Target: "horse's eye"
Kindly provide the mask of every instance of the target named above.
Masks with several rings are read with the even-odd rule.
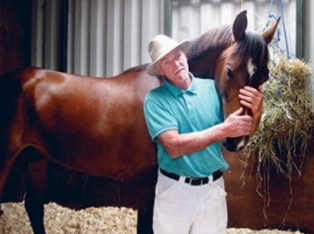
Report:
[[[229,79],[232,79],[233,78],[233,74],[231,69],[229,68],[227,68],[227,75]]]

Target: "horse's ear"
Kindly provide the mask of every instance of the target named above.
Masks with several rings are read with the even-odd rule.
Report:
[[[240,12],[235,19],[232,30],[233,30],[233,34],[235,39],[235,41],[240,41],[245,35],[245,33],[247,26],[248,23],[246,13],[247,15],[247,11],[245,10],[241,12]]]
[[[267,29],[261,34],[267,44],[269,44],[272,40],[275,32],[278,26],[280,20],[280,16],[277,20],[278,21]]]

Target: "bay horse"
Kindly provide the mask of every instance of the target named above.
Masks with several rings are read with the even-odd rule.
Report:
[[[140,212],[145,209],[136,202],[139,212],[138,233],[152,233],[151,222],[153,194],[157,168],[156,148],[148,134],[143,116],[143,101],[147,92],[161,85],[162,81],[161,77],[152,77],[147,74],[145,69],[147,65],[141,65],[130,69],[116,76],[104,79],[76,75],[38,68],[26,68],[8,73],[0,78],[0,198],[11,167],[18,156],[39,162],[50,160],[65,168],[90,175],[116,181],[129,181],[141,192],[137,184],[147,185],[152,196],[147,196],[148,202],[151,207],[146,209],[149,222],[141,221],[145,218],[140,216]],[[278,25],[279,20],[262,33],[246,32],[247,24],[246,10],[237,15],[232,25],[217,27],[192,40],[190,49],[187,55],[191,72],[197,77],[215,79],[216,87],[221,97],[226,117],[240,107],[238,95],[239,89],[245,85],[257,87],[268,79],[268,45],[271,41]],[[35,233],[45,233],[42,221],[34,218],[41,205],[31,195],[43,193],[47,179],[47,167],[40,167],[41,163],[36,164],[29,172],[29,186],[26,193],[25,204],[28,213]],[[227,139],[224,144],[229,151],[237,151],[247,143],[248,137],[242,137],[233,139]]]

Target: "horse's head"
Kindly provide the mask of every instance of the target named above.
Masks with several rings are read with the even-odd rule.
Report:
[[[242,11],[236,18],[233,24],[232,29],[233,38],[230,45],[223,51],[216,61],[215,74],[216,87],[221,96],[224,109],[225,118],[235,111],[240,108],[239,89],[247,85],[257,88],[266,81],[268,80],[268,62],[269,58],[268,45],[271,41],[276,30],[279,20],[274,25],[270,27],[262,33],[246,33],[247,22],[246,11]],[[231,151],[237,151],[244,147],[248,140],[248,135],[243,137],[233,138],[227,138],[224,143],[226,148]],[[244,114],[250,114],[251,116],[250,110],[244,110]]]

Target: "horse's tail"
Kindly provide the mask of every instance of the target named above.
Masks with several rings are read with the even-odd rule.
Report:
[[[13,137],[11,129],[13,125],[13,119],[17,119],[16,116],[17,116],[20,97],[22,93],[22,85],[23,79],[21,79],[21,70],[16,70],[5,74],[0,77],[0,199],[2,198],[4,186],[7,180],[9,173],[17,155],[11,154],[10,155],[11,147],[10,141],[14,142],[19,140],[17,136],[17,140]]]
[[[21,72],[20,68],[19,70],[15,70],[7,73],[1,76],[0,79],[0,123],[1,129],[0,127],[1,136],[0,136],[2,139],[3,128],[4,124],[8,123],[12,116],[16,107],[18,98],[20,95],[22,91],[22,87],[21,82],[18,78],[19,76],[17,75]]]

